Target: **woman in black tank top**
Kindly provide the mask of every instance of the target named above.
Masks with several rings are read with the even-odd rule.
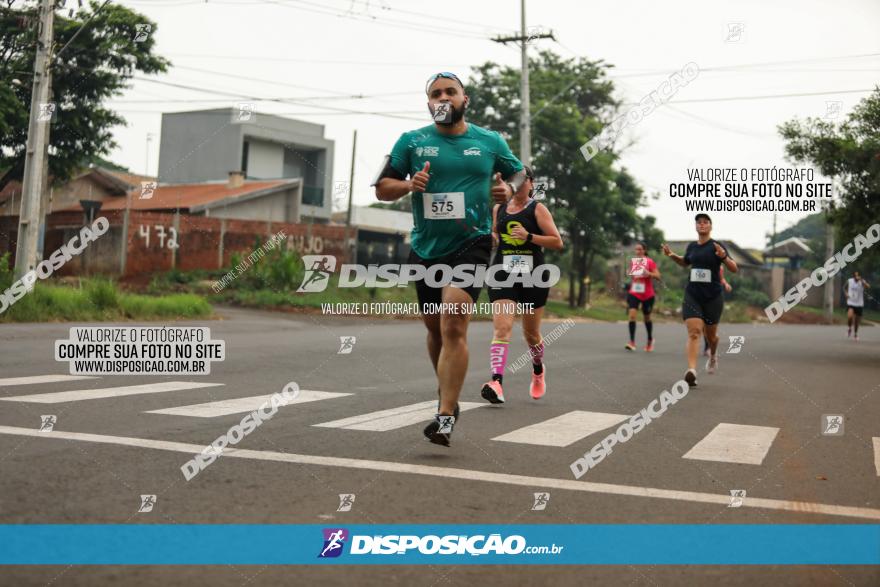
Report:
[[[495,274],[498,281],[514,281],[508,279],[511,273],[528,272],[544,263],[543,247],[562,250],[563,243],[548,208],[532,198],[534,191],[534,176],[530,168],[526,166],[526,180],[518,192],[505,204],[496,204],[493,210],[493,238],[498,246],[492,261],[493,266],[504,266]],[[546,389],[544,376],[546,369],[543,363],[543,343],[540,331],[540,322],[550,288],[527,287],[520,282],[506,287],[489,287],[489,297],[493,305],[494,337],[490,347],[490,360],[491,380],[483,385],[481,396],[492,403],[504,403],[502,382],[514,319],[519,305],[523,319],[523,333],[529,348],[522,361],[526,362],[530,356],[533,368],[530,392],[532,399],[538,399],[544,395]]]
[[[492,261],[493,265],[503,264],[508,265],[511,260],[510,257],[517,256],[528,261],[531,256],[531,269],[544,263],[544,255],[542,247],[529,240],[517,239],[511,234],[517,226],[521,227],[529,234],[536,236],[544,235],[536,219],[536,209],[539,204],[533,199],[529,199],[525,204],[524,208],[512,212],[508,210],[513,201],[499,208],[496,213],[495,228],[498,240],[498,246]],[[503,272],[498,279],[507,279]],[[504,263],[507,257],[508,263]]]

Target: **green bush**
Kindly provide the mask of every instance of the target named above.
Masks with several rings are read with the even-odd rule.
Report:
[[[252,261],[245,255],[241,253],[232,253],[230,267],[223,269],[222,276],[237,266],[243,265],[237,276],[226,287],[241,291],[255,291],[269,289],[276,291],[292,291],[300,284],[304,276],[304,267],[300,256],[293,250],[286,251],[277,246],[263,256]],[[259,249],[261,245],[257,244],[254,250]]]
[[[10,266],[11,252],[4,252],[0,257],[0,290],[5,290],[13,283],[13,270]]]
[[[117,309],[119,305],[119,294],[114,283],[110,280],[98,279],[91,279],[86,284],[85,290],[86,299],[92,304],[95,309],[100,311]]]

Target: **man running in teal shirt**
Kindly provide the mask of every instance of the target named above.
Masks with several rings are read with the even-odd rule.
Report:
[[[391,202],[411,193],[414,225],[411,237],[412,250],[409,262],[429,267],[436,265],[488,265],[492,248],[491,213],[492,204],[507,202],[526,179],[522,163],[515,157],[500,134],[466,122],[464,116],[468,101],[462,82],[453,73],[443,72],[430,77],[426,89],[434,124],[403,134],[395,144],[375,183],[377,199]],[[417,282],[417,294],[427,332],[428,351],[438,379],[440,401],[435,419],[423,431],[432,443],[449,446],[452,429],[459,412],[458,401],[468,364],[467,330],[470,314],[466,311],[429,312],[429,304],[444,304],[448,307],[463,308],[477,301],[481,287],[431,286],[423,280]]]

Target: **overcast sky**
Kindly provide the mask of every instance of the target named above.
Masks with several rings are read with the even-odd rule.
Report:
[[[775,126],[793,117],[826,116],[829,102],[840,102],[841,118],[880,81],[880,4],[877,0],[687,1],[568,2],[543,0],[527,6],[528,25],[553,30],[559,43],[548,40],[536,44],[567,57],[582,56],[612,63],[620,99],[636,102],[688,62],[696,62],[702,71],[697,78],[628,132],[627,137],[636,141],[621,160],[647,192],[660,192],[641,212],[654,215],[669,239],[692,239],[693,223],[682,202],[668,197],[668,183],[686,178],[687,167],[767,167],[786,164]],[[423,87],[428,76],[449,69],[467,79],[471,66],[488,60],[519,67],[519,49],[490,41],[494,35],[515,33],[520,23],[519,1],[294,0],[122,0],[158,23],[156,51],[175,65],[157,81],[195,86],[204,90],[301,101],[297,104],[261,102],[257,109],[325,125],[325,136],[335,141],[334,181],[348,181],[353,129],[358,131],[354,199],[357,206],[375,201],[368,184],[399,133],[427,124]],[[109,158],[137,172],[157,173],[161,113],[229,106],[237,99],[136,79],[131,90],[111,103],[129,123],[113,130],[120,146]],[[771,213],[714,213],[714,236],[759,249],[772,225]],[[804,213],[779,213],[778,229],[794,224]],[[327,108],[388,113],[410,118],[331,111]],[[730,98],[815,93],[819,95],[734,100]],[[742,24],[740,37],[728,30],[732,23]],[[155,136],[147,150],[147,133]]]

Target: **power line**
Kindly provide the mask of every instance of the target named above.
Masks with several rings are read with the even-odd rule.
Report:
[[[385,26],[392,26],[399,30],[402,26],[412,30],[476,40],[486,40],[484,35],[468,33],[455,29],[432,26],[410,21],[383,18],[381,20],[373,16],[366,19],[355,14],[340,13],[334,8],[328,8],[323,5],[303,0],[261,0],[261,2],[272,4],[290,9],[303,11],[328,16],[333,16]],[[288,2],[295,3],[296,5],[289,4]]]
[[[175,53],[168,53],[167,56],[188,58],[234,60],[291,62],[330,65],[352,65],[386,67],[412,67],[433,68],[436,64],[407,62],[373,61],[341,60],[328,60],[305,58],[293,58],[257,56],[201,54]],[[443,63],[435,66],[448,67],[471,67],[473,64],[453,64]]]
[[[388,3],[383,1],[380,9],[392,11],[397,13],[410,15],[425,19],[435,21],[435,16],[425,15],[424,13],[391,7]],[[488,31],[487,27],[473,22],[456,19],[444,15],[443,20],[445,22],[456,23],[479,29],[483,32]],[[365,2],[358,0],[350,0],[352,4],[365,4],[366,8],[369,8],[370,4],[369,0]]]
[[[852,90],[840,90],[816,92],[807,92],[783,94],[778,94],[716,98],[689,99],[668,101],[668,103],[673,104],[710,102],[743,101],[748,100],[769,99],[795,97],[802,97],[826,95],[870,92],[874,89],[856,89]],[[622,105],[634,105],[639,104],[639,102],[629,102]]]
[[[701,67],[699,69],[700,73],[714,71],[722,71],[764,67],[778,65],[789,65],[801,63],[811,63],[852,59],[859,59],[880,57],[880,53],[863,53],[848,55],[808,58],[792,60],[786,60],[732,65]],[[609,78],[614,79],[637,77],[648,77],[662,75],[668,75],[680,70],[680,68],[671,68],[664,70],[656,70],[639,73],[615,75],[608,75]],[[561,47],[571,53],[574,57],[581,58],[581,56],[559,40],[554,38],[554,41]]]
[[[264,101],[296,105],[319,109],[356,114],[386,116],[384,117],[412,120],[424,120],[421,118],[417,118],[408,116],[388,114],[379,112],[360,111],[351,109],[322,105],[304,104],[294,99],[265,98],[220,90],[216,90],[161,80],[152,79],[140,76],[134,76],[135,79],[163,85],[218,95],[222,95],[243,100]]]
[[[182,66],[174,66],[174,68],[221,76],[227,78],[233,78],[269,84],[330,93],[340,97],[345,97],[355,99],[362,99],[381,96],[409,95],[421,93],[417,91],[397,92],[390,92],[369,96],[365,96],[361,94],[353,94],[342,91],[288,83],[278,81],[239,75],[226,72],[218,71]],[[324,96],[317,96],[309,99],[322,99],[327,98]],[[295,98],[298,99],[307,99],[305,98]]]

